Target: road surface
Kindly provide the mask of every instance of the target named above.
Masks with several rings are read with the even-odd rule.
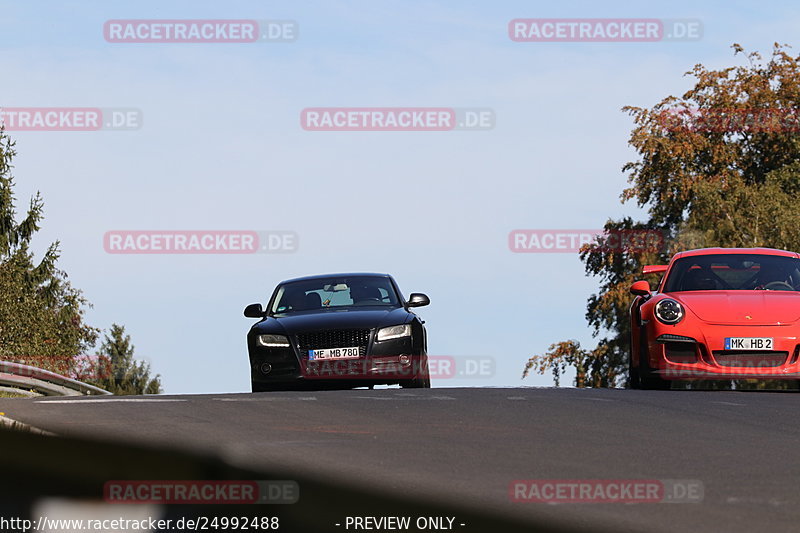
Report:
[[[94,436],[215,453],[235,465],[253,468],[287,467],[325,479],[435,498],[501,512],[506,515],[555,519],[566,525],[591,530],[602,525],[618,531],[796,531],[800,523],[800,460],[800,396],[794,393],[685,391],[657,391],[521,388],[437,388],[425,390],[395,389],[142,397],[0,399],[0,409],[7,417],[66,436]],[[513,480],[693,480],[703,487],[701,503],[576,504],[512,503],[508,491]]]

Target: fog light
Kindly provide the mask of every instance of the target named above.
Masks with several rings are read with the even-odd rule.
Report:
[[[404,365],[406,365],[410,363],[410,359],[409,356],[405,355],[400,355],[399,358],[399,362]]]
[[[272,365],[268,363],[263,363],[260,367],[261,372],[266,375],[270,373],[272,369]]]

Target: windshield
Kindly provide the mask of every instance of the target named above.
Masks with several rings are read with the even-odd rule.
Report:
[[[772,290],[797,291],[800,287],[800,260],[790,257],[750,254],[719,254],[687,257],[676,260],[665,283],[665,292],[723,290]]]
[[[398,296],[389,278],[370,276],[355,276],[353,277],[337,277],[298,281],[284,284],[279,287],[271,309],[271,314],[277,314],[282,315],[294,312],[324,309],[341,309],[382,306],[387,307],[396,307],[400,305]]]

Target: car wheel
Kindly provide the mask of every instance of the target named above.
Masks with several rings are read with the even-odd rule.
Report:
[[[417,378],[409,380],[404,380],[399,383],[402,388],[431,388],[430,378],[428,374],[424,376],[418,376]]]
[[[633,367],[633,350],[630,351],[629,358],[629,373],[628,388],[633,389],[641,389],[641,382],[639,372],[639,367]]]
[[[259,382],[251,382],[251,389],[253,393],[262,392],[267,392],[271,390],[267,384]]]
[[[641,389],[650,390],[669,390],[671,387],[671,382],[654,374],[649,365],[649,358],[647,354],[647,341],[646,332],[643,327],[640,336],[640,348],[638,376]]]

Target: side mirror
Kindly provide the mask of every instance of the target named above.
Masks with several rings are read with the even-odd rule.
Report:
[[[409,297],[407,304],[408,307],[416,307],[425,306],[430,304],[430,300],[428,296],[422,293],[412,293]]]
[[[244,316],[250,318],[263,318],[264,314],[264,311],[260,303],[255,303],[247,306],[244,310]]]
[[[635,295],[645,297],[649,297],[651,294],[651,288],[649,282],[645,280],[641,280],[632,284],[630,288],[630,292]]]

